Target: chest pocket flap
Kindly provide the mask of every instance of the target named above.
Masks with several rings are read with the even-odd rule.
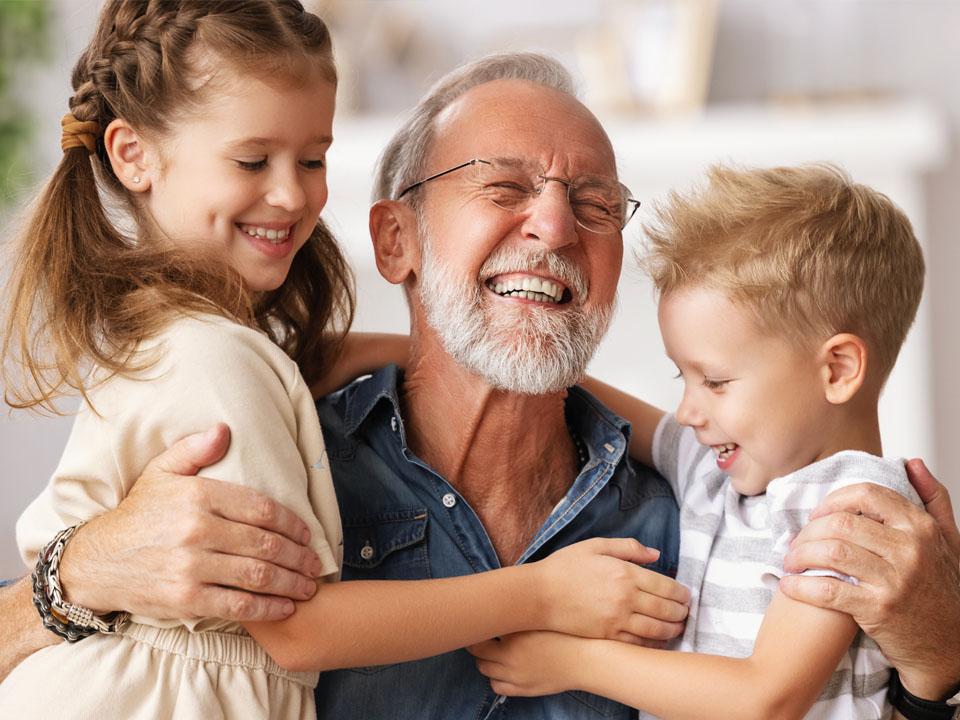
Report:
[[[344,539],[344,565],[361,570],[371,570],[382,565],[390,565],[412,559],[410,555],[420,556],[425,554],[425,542],[427,528],[428,514],[425,508],[382,513],[365,517],[348,523],[345,518],[343,527]]]

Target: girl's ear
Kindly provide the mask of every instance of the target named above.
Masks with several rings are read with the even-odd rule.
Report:
[[[115,175],[128,191],[138,193],[149,189],[151,184],[151,165],[148,161],[145,144],[139,133],[122,119],[115,119],[105,129],[103,142]]]
[[[829,403],[840,405],[847,402],[858,392],[865,382],[868,363],[868,347],[861,337],[848,333],[842,333],[833,336],[822,345],[820,351],[821,375],[825,397]]]
[[[377,267],[382,276],[388,281],[394,284],[402,284],[419,274],[421,257],[419,232],[414,210],[406,202],[387,200],[380,200],[371,207],[369,214],[369,229],[374,249]]]

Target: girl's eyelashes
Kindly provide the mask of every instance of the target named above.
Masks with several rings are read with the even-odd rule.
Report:
[[[267,162],[266,158],[262,158],[264,159],[250,161],[236,160],[237,165],[243,170],[252,171],[256,171],[262,169],[266,166]]]
[[[265,158],[257,160],[234,160],[240,168],[247,171],[257,171],[266,167],[268,159]],[[324,157],[320,159],[313,159],[300,161],[301,166],[308,170],[316,170],[323,169],[326,165]]]

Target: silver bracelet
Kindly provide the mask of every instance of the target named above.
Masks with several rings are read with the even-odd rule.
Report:
[[[33,601],[38,610],[44,627],[70,642],[75,642],[96,633],[116,633],[124,626],[130,614],[124,612],[114,612],[101,616],[94,613],[91,609],[65,601],[59,577],[59,564],[67,543],[73,535],[84,523],[80,522],[59,532],[41,551],[32,575],[33,585]]]

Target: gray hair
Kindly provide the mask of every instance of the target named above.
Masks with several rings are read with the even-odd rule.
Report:
[[[379,159],[374,184],[372,200],[395,199],[403,188],[418,181],[424,175],[426,159],[433,139],[434,119],[447,107],[472,88],[492,81],[513,79],[531,82],[576,97],[574,82],[568,70],[554,58],[534,53],[506,53],[487,56],[458,67],[437,81],[413,110],[408,118],[391,139]]]

